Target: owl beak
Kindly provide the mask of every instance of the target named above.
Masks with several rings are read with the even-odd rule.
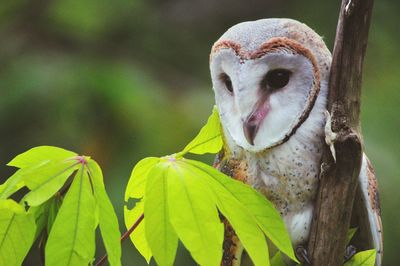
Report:
[[[263,100],[259,102],[254,110],[247,118],[243,123],[243,127],[244,135],[249,144],[254,145],[254,141],[260,126],[262,122],[268,113],[270,108],[269,109],[269,105],[267,101],[263,99]]]
[[[243,124],[243,128],[245,137],[247,140],[249,144],[254,145],[254,140],[256,136],[258,129],[258,124],[254,122],[256,121],[250,117],[250,119],[247,119]]]

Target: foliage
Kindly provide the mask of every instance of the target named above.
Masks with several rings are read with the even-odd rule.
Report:
[[[217,153],[221,150],[222,146],[222,141],[220,125],[217,108],[214,107],[211,115],[208,120],[206,125],[202,128],[198,134],[183,150],[180,155],[184,156],[184,154],[189,152],[194,154]]]
[[[284,266],[286,265],[283,260],[282,255],[280,252],[277,252],[271,259],[271,266]]]
[[[87,156],[79,156],[72,152],[59,148],[47,146],[41,146],[29,150],[15,157],[8,165],[18,167],[18,171],[0,186],[1,225],[0,230],[2,239],[0,243],[1,265],[20,265],[29,250],[35,239],[41,235],[43,240],[48,235],[45,248],[45,259],[46,265],[87,265],[93,261],[95,249],[95,230],[99,226],[111,265],[120,265],[121,249],[119,239],[120,234],[116,215],[104,188],[102,172],[96,162]],[[19,204],[8,197],[25,186],[30,190],[23,198]],[[24,208],[24,204],[28,208],[27,212]]]
[[[136,232],[131,239],[148,262],[152,253],[158,265],[173,265],[177,246],[178,237],[200,265],[218,265],[222,258],[223,226],[220,219],[219,212],[231,223],[243,245],[256,265],[269,265],[268,248],[264,233],[276,247],[292,259],[296,260],[287,231],[279,214],[268,200],[249,186],[233,179],[206,164],[182,157],[188,153],[200,154],[215,153],[221,150],[222,142],[219,118],[215,107],[206,124],[194,139],[179,153],[169,156],[159,158],[151,157],[143,159],[134,168],[126,190],[125,199],[133,198],[142,200],[131,210],[124,209],[128,227],[132,224],[132,217],[137,217],[144,211],[145,221],[141,233]]]
[[[26,212],[22,206],[11,200],[0,200],[0,265],[20,265],[28,252],[34,240],[36,225],[32,214]]]
[[[347,244],[349,244],[351,240],[354,236],[358,229],[359,228],[350,228],[347,233]]]

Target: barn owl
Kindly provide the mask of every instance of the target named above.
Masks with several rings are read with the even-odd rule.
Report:
[[[324,141],[325,118],[331,55],[321,37],[306,25],[290,19],[264,19],[255,21],[240,23],[227,30],[214,44],[210,56],[210,72],[224,137],[224,148],[217,157],[215,166],[221,171],[252,186],[268,198],[282,215],[294,247],[306,245],[309,235],[315,199],[319,182],[320,165]],[[376,264],[380,266],[382,255],[382,229],[377,184],[373,170],[364,153],[359,178],[360,186],[354,209],[363,210],[359,216],[359,234],[364,236],[364,246],[358,249],[376,248],[377,252]],[[225,234],[223,265],[239,265],[244,258],[240,242],[230,229],[226,228],[229,232]]]

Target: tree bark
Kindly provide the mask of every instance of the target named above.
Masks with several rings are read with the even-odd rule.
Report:
[[[322,160],[319,191],[317,196],[314,215],[308,247],[308,252],[312,265],[342,265],[344,256],[347,232],[349,228],[353,204],[358,184],[358,177],[360,170],[362,158],[362,141],[360,131],[359,115],[360,111],[362,70],[365,52],[367,46],[368,34],[373,4],[373,0],[342,0],[341,8],[337,27],[330,78],[327,110],[330,112],[332,120],[331,127],[333,132],[337,134],[333,143],[336,153],[336,163],[328,147],[325,148]]]

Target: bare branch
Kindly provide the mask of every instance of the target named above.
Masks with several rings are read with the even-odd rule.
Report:
[[[355,194],[357,188],[362,156],[362,144],[359,119],[361,90],[362,70],[365,52],[367,46],[368,34],[373,4],[373,0],[343,0],[341,6],[335,41],[329,86],[328,109],[332,117],[331,130],[337,134],[333,141],[337,159],[336,164],[333,160],[329,147],[325,149],[322,162],[321,181],[316,202],[312,228],[308,247],[311,260],[313,265],[342,265],[346,242],[346,235],[350,222]]]

